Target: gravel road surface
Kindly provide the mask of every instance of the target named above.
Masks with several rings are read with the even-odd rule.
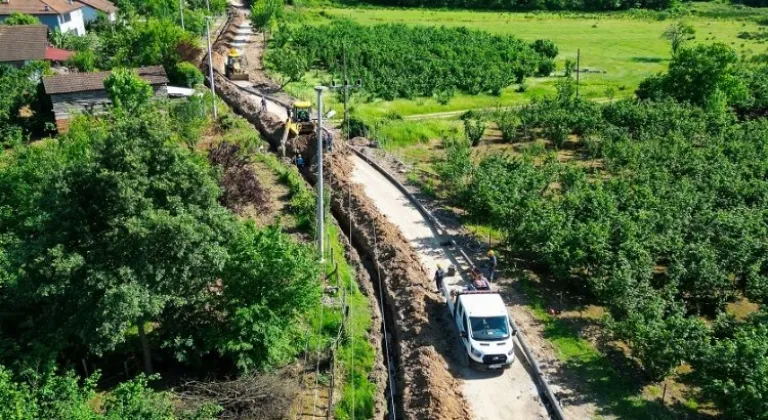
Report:
[[[550,418],[541,401],[538,390],[521,351],[517,348],[517,359],[510,368],[502,372],[483,372],[458,366],[458,360],[449,360],[453,368],[458,372],[463,384],[463,395],[470,405],[475,419],[481,420],[540,419]],[[375,204],[381,213],[397,226],[419,255],[426,271],[431,274],[435,271],[437,264],[460,266],[451,250],[441,247],[439,236],[418,210],[401,191],[374,168],[356,155],[353,156],[355,167],[352,179],[363,186],[366,194]],[[456,286],[464,280],[458,275],[446,279],[447,286]],[[445,333],[455,335],[456,331],[452,330]]]

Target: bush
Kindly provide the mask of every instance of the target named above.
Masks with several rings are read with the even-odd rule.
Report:
[[[13,12],[4,20],[0,24],[9,25],[32,25],[41,23],[37,17],[30,15],[17,12]]]
[[[173,73],[172,81],[177,84],[191,88],[203,84],[204,80],[204,75],[195,65],[189,62],[181,62],[177,64]]]
[[[81,72],[92,72],[96,70],[96,57],[92,50],[88,50],[86,51],[79,51],[71,58],[66,63],[68,67],[72,67],[76,69]]]
[[[486,127],[486,123],[482,115],[473,111],[466,111],[461,117],[462,122],[463,120],[464,129],[467,140],[469,140],[472,146],[478,146],[483,137]]]

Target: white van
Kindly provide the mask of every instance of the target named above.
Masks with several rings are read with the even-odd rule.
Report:
[[[460,340],[465,350],[461,356],[471,366],[489,369],[502,369],[511,365],[515,359],[514,337],[516,333],[511,326],[507,308],[498,292],[490,291],[462,291],[455,294],[455,300],[448,302],[460,335]]]

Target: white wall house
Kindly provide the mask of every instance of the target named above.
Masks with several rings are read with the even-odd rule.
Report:
[[[63,32],[73,32],[79,35],[85,35],[85,25],[82,11],[84,4],[74,0],[0,0],[0,23],[14,13],[21,13],[37,17],[42,23],[48,26],[50,30],[58,29]]]

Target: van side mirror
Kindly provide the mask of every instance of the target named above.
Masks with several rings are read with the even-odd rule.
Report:
[[[461,331],[460,334],[461,337],[466,339],[467,337],[468,339],[468,333],[465,331]]]
[[[517,334],[517,330],[512,330],[511,335],[513,337],[515,337]]]

